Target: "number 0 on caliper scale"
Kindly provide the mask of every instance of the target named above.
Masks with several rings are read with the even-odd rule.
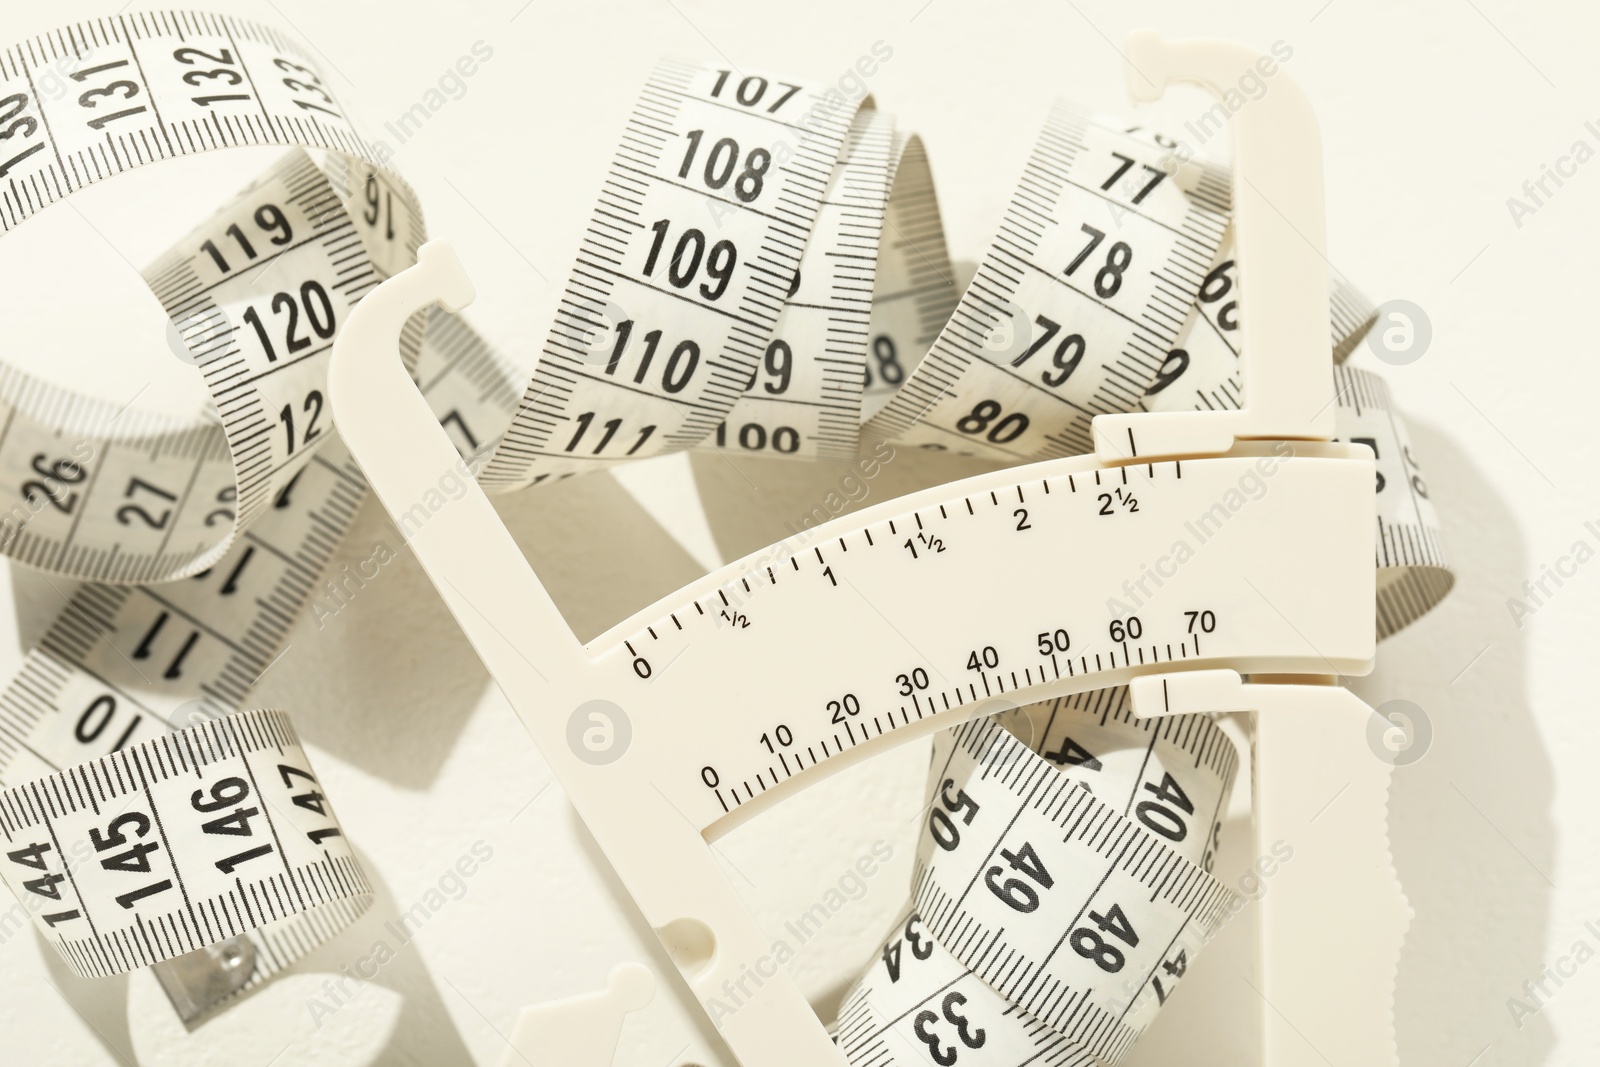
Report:
[[[1381,832],[1388,768],[1364,746],[1369,710],[1333,681],[1370,670],[1375,649],[1374,466],[1369,449],[1335,442],[1319,133],[1299,88],[1283,80],[1233,120],[1238,269],[1250,291],[1239,321],[1247,405],[1236,411],[1103,415],[1095,420],[1096,453],[999,471],[894,500],[827,524],[799,551],[767,550],[711,574],[585,645],[579,643],[482,492],[475,487],[420,526],[408,542],[703,1006],[769,945],[712,856],[709,841],[830,772],[971,717],[993,696],[1020,703],[1130,682],[1136,714],[1253,711],[1257,846],[1288,838],[1298,849],[1260,905],[1263,1062],[1393,1062],[1387,990],[1406,916]],[[454,311],[472,301],[473,289],[449,246],[437,242],[361,303],[338,340],[329,377],[336,423],[391,516],[406,515],[460,460],[397,357],[398,334],[409,315],[435,301]],[[747,1067],[808,1067],[845,1062],[797,988],[781,973],[719,1026],[723,1039]],[[1169,80],[1196,81],[1218,92],[1256,57],[1242,47],[1216,42],[1165,43],[1141,34],[1129,42],[1131,92],[1152,100]],[[567,745],[568,716],[592,700],[624,708],[634,735],[623,757],[600,767],[580,760]],[[1189,550],[1135,613],[1118,611],[1126,586],[1182,543]],[[1224,504],[1270,470],[1267,492],[1235,509]],[[1336,1004],[1341,1026],[1316,1024]],[[1317,811],[1343,786],[1332,816]],[[722,591],[739,590],[736,612]]]

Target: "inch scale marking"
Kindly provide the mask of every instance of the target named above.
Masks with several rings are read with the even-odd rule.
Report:
[[[1235,458],[1098,468],[1092,458],[1075,457],[1039,465],[1022,484],[1003,472],[881,505],[821,528],[813,545],[795,552],[756,554],[702,578],[677,598],[646,609],[589,645],[586,655],[640,730],[668,728],[647,722],[638,701],[668,708],[694,692],[770,690],[764,679],[789,678],[756,713],[734,704],[701,709],[704,742],[661,767],[658,787],[696,826],[718,836],[726,813],[886,734],[1002,695],[1023,703],[1047,694],[1112,686],[1138,671],[1174,663],[1205,665],[1249,659],[1257,670],[1285,673],[1353,669],[1370,654],[1370,641],[1351,644],[1336,636],[1370,615],[1370,606],[1351,616],[1296,607],[1333,596],[1336,583],[1300,574],[1299,560],[1258,561],[1249,585],[1222,592],[1214,583],[1217,570],[1249,571],[1253,529],[1300,527],[1308,538],[1341,538],[1351,558],[1330,564],[1329,576],[1359,557],[1370,575],[1371,527],[1361,515],[1339,514],[1336,502],[1371,478],[1343,452],[1307,443],[1245,450]],[[1040,582],[1060,566],[1061,544],[1099,565],[1064,597]],[[1174,575],[1135,610],[1123,586],[1158,560],[1183,555]],[[811,662],[827,666],[821,678],[792,678],[782,665],[802,646]],[[1223,501],[1264,472],[1269,490],[1232,512]],[[938,588],[961,590],[960,607],[931,593]],[[1041,653],[1040,634],[1050,635],[1050,653]]]

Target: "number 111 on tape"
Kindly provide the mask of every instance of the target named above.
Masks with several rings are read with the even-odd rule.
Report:
[[[1129,683],[1136,714],[1255,711],[1255,830],[1261,851],[1289,839],[1296,853],[1259,908],[1262,1057],[1276,1067],[1324,1062],[1395,1063],[1386,975],[1392,975],[1408,914],[1388,861],[1383,817],[1388,770],[1365,746],[1369,710],[1334,680],[1370,670],[1375,650],[1373,458],[1364,446],[1336,443],[1319,133],[1304,94],[1281,75],[1272,92],[1233,119],[1238,266],[1251,298],[1239,309],[1245,403],[1238,411],[1105,414],[1094,420],[1096,453],[1021,466],[931,489],[834,520],[800,553],[769,550],[705,577],[585,645],[579,642],[477,486],[418,525],[408,541],[461,627],[512,704],[638,906],[739,1061],[749,1067],[808,1067],[846,1062],[794,984],[780,971],[730,1013],[714,1010],[721,992],[770,947],[711,854],[710,841],[832,771],[976,716],[988,692],[960,679],[967,659],[1054,618],[1073,631],[1102,633],[1125,576],[1180,538],[1183,521],[1207,510],[1265,455],[1281,459],[1271,487],[1163,587],[1167,602],[1202,612],[1209,629],[1151,614],[1087,648],[1052,654],[1011,676],[1006,696],[1020,702]],[[329,400],[340,431],[391,516],[408,515],[460,460],[398,359],[398,337],[409,315],[433,303],[458,311],[475,293],[450,246],[438,241],[359,304],[334,346]],[[1153,100],[1170,81],[1196,81],[1218,93],[1258,58],[1237,44],[1134,37],[1127,47],[1133,96]],[[572,714],[585,706],[622,708],[633,736],[620,757],[602,762],[567,737]],[[749,737],[749,699],[778,714],[784,736]],[[1108,486],[1138,497],[1139,509],[1107,521],[1098,499]],[[719,589],[742,582],[763,590],[729,621]],[[1347,782],[1346,798],[1323,814],[1323,786]],[[1047,876],[1032,853],[1017,878]],[[706,694],[742,694],[737,706]]]

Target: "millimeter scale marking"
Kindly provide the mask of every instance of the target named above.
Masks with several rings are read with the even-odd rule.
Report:
[[[1097,454],[1045,461],[924,491],[818,527],[814,544],[759,553],[706,577],[585,646],[578,642],[476,483],[414,530],[408,542],[703,1006],[768,945],[714,859],[708,841],[826,771],[983,711],[979,690],[1030,701],[1134,680],[1136,711],[1150,712],[1149,681],[1179,694],[1160,710],[1184,711],[1183,700],[1248,700],[1224,684],[1239,673],[1324,679],[1368,671],[1374,654],[1373,467],[1370,449],[1330,442],[1333,402],[1318,136],[1304,97],[1290,87],[1234,125],[1241,200],[1235,220],[1240,260],[1254,297],[1240,312],[1246,405],[1234,411],[1145,413],[1096,419]],[[395,354],[406,318],[434,302],[454,312],[473,300],[473,287],[449,245],[437,241],[360,304],[336,342],[329,380],[334,418],[378,497],[396,518],[420,502],[458,456]],[[793,983],[781,973],[718,1027],[741,1063],[772,1067],[844,1062]],[[1201,538],[1192,558],[1135,614],[1116,610],[1123,579],[1179,539],[1252,474],[1271,486]],[[568,747],[567,715],[590,701],[608,701],[633,723],[631,748],[615,763],[595,767]],[[1217,84],[1217,71],[1250,61],[1248,51],[1207,41],[1172,45],[1136,38],[1143,70]],[[777,725],[815,762],[775,784]],[[1067,633],[1073,671],[1028,648],[1040,632]],[[834,722],[827,705],[848,693],[862,710]],[[1196,608],[1219,620],[1202,642],[1191,630]],[[751,693],[760,710],[706,698]],[[1324,685],[1259,687],[1267,698]],[[890,725],[858,742],[869,716]],[[724,796],[744,792],[730,813]]]

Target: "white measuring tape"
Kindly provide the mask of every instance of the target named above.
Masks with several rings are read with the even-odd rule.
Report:
[[[853,1063],[922,1062],[1008,1064],[1116,1062],[1181,981],[1194,954],[1226,916],[1233,894],[1208,877],[1238,758],[1232,742],[1204,715],[1137,721],[1127,706],[1125,688],[1065,698],[969,723],[936,738],[932,776],[933,794],[918,857],[916,907],[845,1001],[837,1037]]]
[[[6,880],[22,894],[53,902],[36,915],[47,936],[80,976],[104,976],[151,964],[251,931],[264,951],[256,966],[273,971],[353,920],[369,904],[370,891],[288,720],[280,712],[248,711],[158,737],[0,794],[0,826],[6,835]]]
[[[307,53],[276,32],[225,17],[154,13],[99,20],[40,38],[0,54],[4,126],[0,219],[8,229],[79,187],[157,159],[233,145],[286,144],[329,150],[320,169],[303,153],[287,157],[145,272],[203,372],[219,417],[183,422],[120,409],[4,371],[0,467],[9,499],[0,523],[3,551],[37,567],[94,580],[79,589],[0,698],[0,778],[15,809],[0,873],[80,974],[110,973],[177,957],[156,971],[185,1019],[272,975],[357,916],[370,898],[337,825],[301,827],[327,799],[293,772],[313,773],[281,715],[233,712],[275,657],[360,503],[365,484],[335,438],[325,404],[326,365],[332,336],[364,292],[412,260],[423,230],[405,185],[353,158],[361,149]],[[484,387],[495,372],[481,343],[445,323],[418,372],[431,374],[443,417],[465,389],[476,413],[508,412],[516,394]],[[179,799],[177,784],[133,802],[122,794],[150,783],[238,763],[239,737],[281,739],[286,781],[269,765],[234,806],[206,817],[217,798]],[[53,866],[41,871],[31,835],[57,817],[68,818]],[[83,821],[85,803],[130,833],[128,847],[99,849],[115,832]],[[43,72],[68,71],[69,93],[49,98],[35,89]],[[95,768],[117,797],[88,798]],[[211,881],[227,876],[231,889],[217,897]],[[218,843],[248,846],[212,857]]]
[[[97,581],[81,589],[0,700],[0,781],[21,797],[49,782],[88,781],[89,767],[146,768],[148,813],[174,877],[95,851],[75,910],[39,924],[99,974],[171,958],[323,901],[347,922],[364,892],[340,836],[308,840],[300,779],[280,773],[283,797],[252,762],[274,853],[211,855],[254,817],[225,822],[254,803],[234,786],[206,795],[243,743],[247,712],[162,735],[189,715],[232,713],[273,657],[366,488],[332,432],[327,354],[358,300],[411,262],[424,232],[405,184],[370,164],[311,58],[281,35],[230,19],[151,14],[102,20],[30,42],[0,58],[0,111],[13,131],[0,145],[0,217],[8,227],[83,184],[158,158],[229,145],[275,143],[327,150],[327,158],[289,157],[146,272],[205,375],[221,424],[179,425],[84,400],[10,374],[0,468],[12,499],[2,547],[26,563]],[[498,490],[696,444],[754,453],[831,458],[853,455],[862,438],[1012,460],[1085,452],[1094,415],[1139,408],[1235,407],[1241,399],[1225,241],[1226,177],[1196,167],[1169,176],[1160,140],[1060,106],[1052,113],[997,239],[956,308],[925,154],[883,114],[777,78],[664,63],[636,105],[533,379],[523,391],[469,329],[441,312],[399,334],[432,413],[465,455],[490,455],[480,481]],[[721,832],[762,794],[893,731],[1003,692],[1113,686],[1154,663],[1255,661],[1289,671],[1364,660],[1329,617],[1314,658],[1265,605],[1203,587],[1197,568],[1164,574],[1171,540],[1146,536],[1134,513],[1198,520],[1208,567],[1244,566],[1254,549],[1221,529],[1317,520],[1359,542],[1371,528],[1329,509],[1326,484],[1346,477],[1339,447],[1304,443],[1195,465],[1169,460],[1103,470],[1085,459],[972,494],[931,490],[832,527],[827,537],[738,562],[595,642],[613,675],[662,699],[674,692],[766,692],[821,618],[851,615],[814,672],[760,723],[733,706],[706,709],[693,741],[653,782],[696,834]],[[1377,445],[1384,633],[1411,621],[1449,588],[1433,512],[1380,384],[1341,370],[1340,436]],[[924,945],[971,982],[1020,998],[1013,1021],[1113,1058],[1177,983],[1154,969],[1119,1009],[1021,992],[988,972],[962,931],[986,918],[965,909],[929,839],[918,893]],[[1120,934],[1156,928],[1203,941],[1223,897],[1144,802],[1186,819],[1225,796],[1232,764],[1217,741],[1201,783],[1183,778],[1120,811],[1071,795],[1207,889],[1160,907],[1130,901],[1086,930],[1141,969],[1154,939],[1118,948]],[[184,920],[153,886],[233,858],[241,901],[272,880],[307,880],[318,864],[350,871],[347,892],[284,898],[282,906],[118,952],[125,930]],[[1046,589],[1007,588],[990,603],[910,627],[894,607],[944,584],[979,583],[1002,551],[1012,573],[1050,573],[1063,544],[1081,558],[1128,561],[1064,603]],[[293,940],[250,934],[249,966],[219,987],[215,960],[191,974],[169,965],[162,981],[191,1017],[269,974],[340,924],[320,922]],[[1011,802],[976,783],[1004,735],[977,724],[938,741],[984,822]],[[1062,863],[1039,843],[975,899],[992,909],[1028,899]],[[23,901],[50,900],[64,871],[13,861],[0,869]],[[1371,316],[1359,295],[1335,282],[1333,336],[1345,352]],[[450,525],[419,493],[392,510],[408,537],[433,536]],[[32,73],[92,51],[64,99],[41,100]],[[66,818],[76,841],[98,828],[66,806],[3,822],[9,832]],[[847,1014],[846,1047],[874,1010],[870,973]],[[271,758],[310,775],[281,717],[269,717],[286,747]],[[897,996],[927,998],[915,945]],[[186,762],[150,762],[197,731],[208,740]],[[1105,616],[1112,599],[1134,607],[1118,635]],[[966,848],[980,856],[1004,843],[973,829]],[[1037,966],[1058,993],[1083,979]],[[1276,576],[1285,591],[1306,577],[1287,560]],[[1164,608],[1193,589],[1196,619]],[[642,741],[656,728],[629,707]],[[1191,848],[1214,830],[1184,827]],[[1201,719],[1184,736],[1219,736]],[[1102,966],[1075,949],[1065,964]]]

